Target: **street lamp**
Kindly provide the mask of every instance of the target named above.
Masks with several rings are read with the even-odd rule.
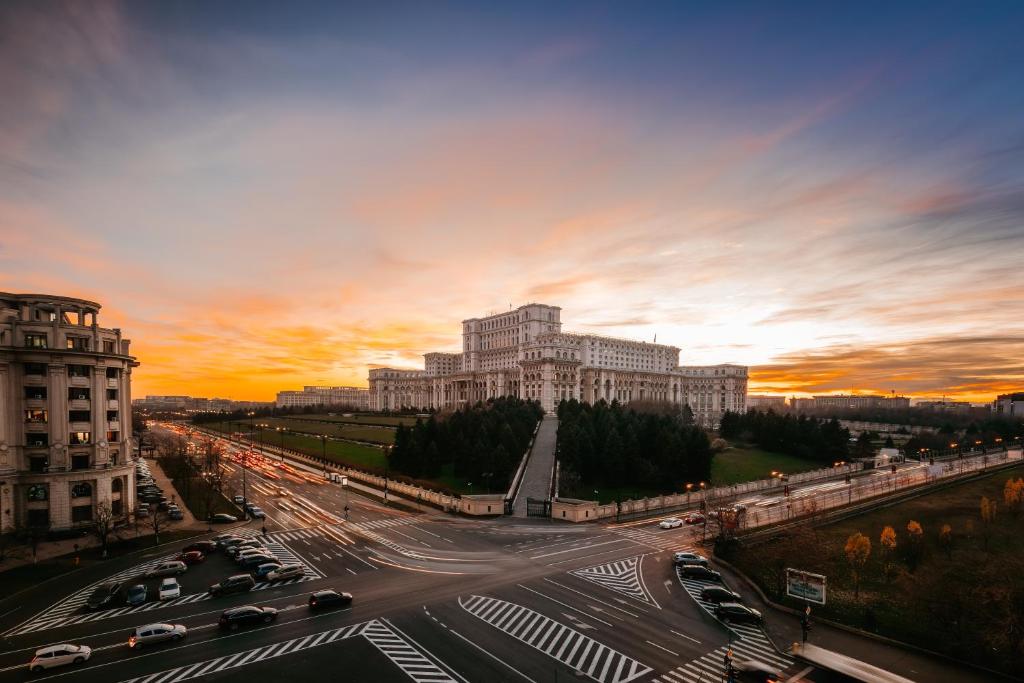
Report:
[[[327,467],[326,448],[327,434],[321,434],[320,437],[322,444],[322,450],[323,472],[325,481],[327,478]]]
[[[279,453],[281,462],[284,463],[284,439],[285,427],[276,427],[275,429],[277,430],[280,436],[280,451]]]

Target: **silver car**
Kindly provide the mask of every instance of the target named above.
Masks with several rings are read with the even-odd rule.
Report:
[[[179,641],[187,635],[187,629],[184,625],[178,624],[174,625],[162,623],[157,623],[137,627],[129,638],[128,644],[131,649],[140,649],[145,646],[166,641]]]

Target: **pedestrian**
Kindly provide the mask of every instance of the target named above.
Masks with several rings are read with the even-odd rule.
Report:
[[[261,529],[263,537],[264,535],[264,538],[267,534],[267,529],[265,525],[263,525]]]

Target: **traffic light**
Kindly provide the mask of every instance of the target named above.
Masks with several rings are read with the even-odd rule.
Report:
[[[802,640],[806,643],[808,635],[812,628],[809,616],[805,613],[801,618]]]

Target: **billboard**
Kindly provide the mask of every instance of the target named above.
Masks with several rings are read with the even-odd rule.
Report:
[[[824,576],[790,568],[786,568],[786,594],[789,596],[822,605],[826,603],[826,577]]]

